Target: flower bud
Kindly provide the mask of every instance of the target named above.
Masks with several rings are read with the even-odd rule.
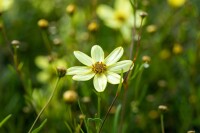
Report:
[[[70,16],[74,16],[73,15],[76,10],[76,6],[73,4],[71,4],[66,7],[66,11]]]
[[[141,12],[140,15],[140,16],[142,19],[146,17],[147,16],[149,15],[145,12]]]
[[[158,109],[162,112],[160,113],[163,113],[167,111],[168,110],[167,106],[163,105],[159,105]]]
[[[67,103],[73,103],[77,101],[78,97],[78,95],[76,91],[72,90],[68,90],[64,92],[63,96],[63,100]]]
[[[152,33],[156,32],[157,28],[157,26],[155,25],[150,25],[148,26],[147,26],[146,30],[148,33]]]
[[[98,29],[98,24],[95,22],[91,22],[88,26],[88,30],[91,32],[96,32]]]
[[[53,41],[54,45],[59,46],[61,45],[61,40],[58,38],[57,38],[53,39]]]
[[[146,55],[142,57],[143,62],[150,62],[151,61],[151,57]]]
[[[179,54],[183,52],[183,48],[180,44],[176,43],[175,45],[174,43],[173,50],[174,55],[175,54]]]
[[[61,67],[58,67],[57,70],[58,77],[60,77],[60,78],[65,76],[66,72],[66,69]]]
[[[11,43],[11,45],[15,48],[19,48],[20,42],[17,40],[13,40]]]
[[[86,116],[84,114],[80,114],[79,117],[80,120],[84,120]]]
[[[91,98],[87,96],[86,96],[82,98],[82,102],[84,103],[88,103],[91,102]]]
[[[47,28],[49,24],[47,20],[45,19],[40,19],[38,22],[38,26],[43,29],[46,29]]]

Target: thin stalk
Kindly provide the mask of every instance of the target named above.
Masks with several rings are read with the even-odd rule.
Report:
[[[85,117],[84,120],[83,120],[86,128],[86,132],[89,133],[89,131]],[[82,114],[84,114],[80,104],[80,101],[78,99],[78,105]]]
[[[160,119],[161,117],[161,129],[162,133],[165,133],[164,128],[164,115],[162,113]]]
[[[98,133],[101,133],[103,126],[108,116],[108,115],[110,112],[118,96],[118,93],[117,93],[114,98],[107,112],[103,121],[101,125]]]
[[[133,2],[133,4],[131,0],[130,1],[131,5],[132,4],[134,17],[133,16],[134,21],[133,19],[134,23],[132,30],[132,40],[130,48],[130,57],[129,58],[131,59],[133,55],[133,51],[135,42],[134,35],[135,37],[136,27],[136,12],[137,6],[136,5],[136,1],[134,0]]]
[[[54,88],[47,102],[41,110],[37,116],[29,131],[27,132],[30,133],[31,133],[32,130],[37,121],[47,107],[50,102],[52,99],[56,89],[60,80],[60,77],[58,77]]]
[[[101,116],[101,98],[99,94],[98,97],[98,110],[97,117],[100,118]]]
[[[141,71],[139,74],[137,80],[136,78],[136,82],[134,92],[134,97],[137,101],[139,89],[139,86],[143,72],[143,67]]]

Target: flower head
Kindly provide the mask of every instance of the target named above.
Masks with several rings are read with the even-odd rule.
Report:
[[[140,15],[141,11],[139,10],[136,11],[136,22],[134,19],[133,10],[131,4],[129,0],[116,0],[114,4],[114,8],[111,7],[107,5],[103,4],[99,5],[97,9],[97,15],[104,21],[105,25],[111,28],[115,29],[119,29],[122,34],[122,35],[124,39],[129,41],[131,38],[131,30],[135,22],[136,27],[139,27],[141,23],[141,19]]]
[[[104,57],[104,53],[103,49],[99,46],[98,45],[94,45],[91,50],[91,57],[79,51],[74,51],[74,55],[81,63],[85,65],[86,66],[77,66],[67,69],[67,75],[74,75],[72,79],[78,81],[86,81],[92,79],[94,76],[93,82],[95,90],[99,92],[103,92],[107,86],[107,82],[111,83],[112,84],[119,84],[122,77],[119,75],[121,71],[126,72],[133,66],[133,62],[131,60],[127,60],[119,61],[119,60],[123,54],[124,51],[122,47],[119,47],[115,49],[105,58]]]

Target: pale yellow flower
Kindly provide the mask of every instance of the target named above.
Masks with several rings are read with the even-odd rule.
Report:
[[[111,7],[107,5],[103,4],[98,6],[97,11],[97,15],[104,21],[105,25],[111,28],[115,29],[119,29],[122,34],[123,38],[126,40],[130,40],[132,33],[131,35],[132,28],[134,25],[134,19],[133,10],[131,4],[129,0],[116,0],[114,4],[114,8]],[[140,14],[142,11],[137,10],[136,13],[136,27],[139,27],[141,23],[141,19]]]
[[[122,78],[120,75],[121,71],[126,72],[133,66],[133,62],[130,60],[117,61],[122,57],[124,51],[122,47],[119,47],[115,49],[105,58],[104,57],[104,53],[103,49],[100,46],[96,45],[92,47],[91,52],[91,57],[79,51],[75,51],[74,54],[77,59],[83,64],[87,66],[77,66],[67,69],[67,75],[74,75],[72,79],[78,81],[86,81],[91,79],[94,77],[93,81],[94,87],[97,92],[103,92],[107,86],[107,82],[111,83],[112,84],[119,84]]]

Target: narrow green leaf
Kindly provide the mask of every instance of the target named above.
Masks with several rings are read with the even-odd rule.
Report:
[[[4,125],[2,124],[6,124],[4,123],[13,115],[11,114],[10,114],[4,118],[0,123],[0,128]]]
[[[70,133],[74,133],[73,132],[70,126],[66,121],[65,124]]]
[[[121,108],[121,104],[117,106],[116,112],[114,117],[113,130],[112,129],[113,133],[116,133],[118,129],[118,124],[120,112]]]
[[[40,125],[38,128],[34,129],[31,133],[38,133],[46,123],[47,121],[47,119],[45,119]]]

